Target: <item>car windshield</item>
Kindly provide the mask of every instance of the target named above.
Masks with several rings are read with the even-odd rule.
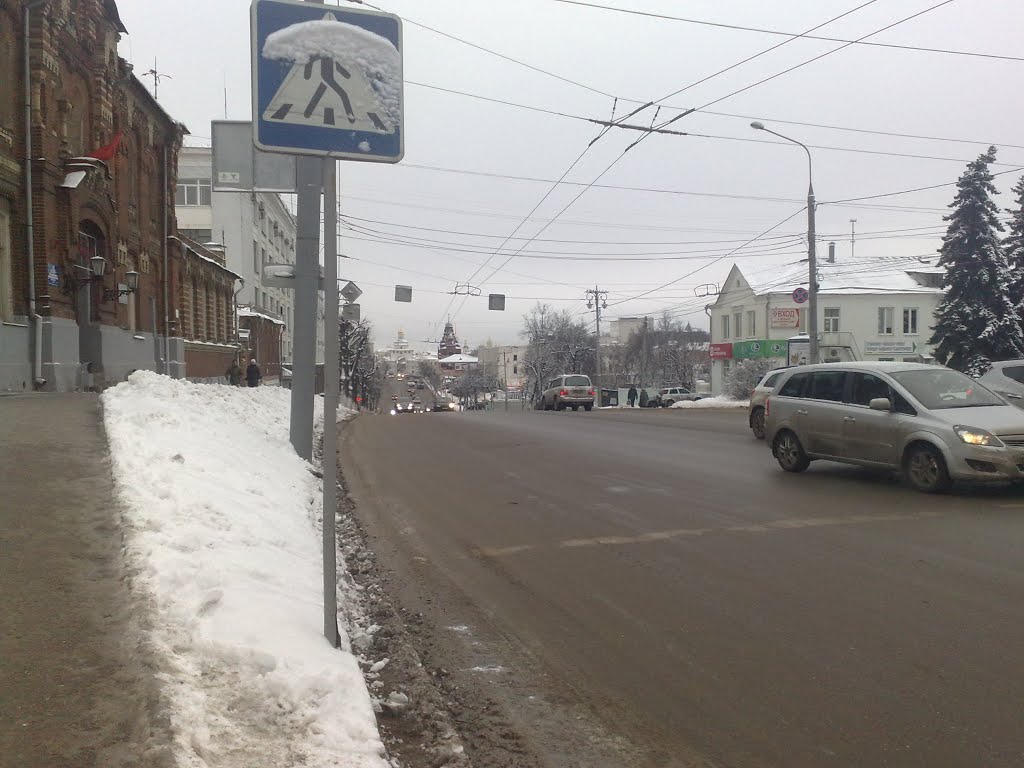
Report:
[[[565,386],[590,386],[590,381],[589,377],[582,375],[575,375],[565,377]]]
[[[922,405],[931,410],[991,406],[1007,406],[1004,401],[974,380],[964,374],[954,370],[943,368],[933,370],[916,370],[893,373],[892,377],[909,391]]]

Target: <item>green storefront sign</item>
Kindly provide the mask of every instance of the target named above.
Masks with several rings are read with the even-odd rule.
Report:
[[[787,357],[787,352],[786,340],[775,340],[761,339],[736,342],[733,343],[733,358],[738,359]]]

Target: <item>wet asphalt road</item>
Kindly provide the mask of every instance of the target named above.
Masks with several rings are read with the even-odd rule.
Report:
[[[491,412],[362,417],[349,426],[344,440],[345,466],[384,565],[408,576],[409,589],[440,624],[473,615],[503,642],[491,649],[510,678],[534,676],[540,694],[586,712],[611,739],[624,739],[634,751],[621,764],[794,768],[828,766],[971,767],[1024,766],[1024,492],[1007,488],[960,489],[943,498],[919,495],[895,479],[840,465],[817,463],[805,475],[786,475],[747,430],[744,411],[605,411],[589,413]],[[550,765],[588,764],[555,749],[550,733],[533,740]],[[524,695],[524,686],[508,683],[505,698]]]

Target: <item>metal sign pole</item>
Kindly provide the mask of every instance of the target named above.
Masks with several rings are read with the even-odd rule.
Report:
[[[337,470],[338,466],[337,445],[337,412],[339,401],[339,359],[340,355],[338,265],[337,250],[337,162],[331,158],[323,162],[324,218],[325,370],[323,460],[323,573],[324,595],[324,635],[335,648],[341,646],[337,621],[337,566],[335,526],[337,507]]]
[[[317,296],[320,273],[319,264],[320,200],[324,161],[320,158],[298,157],[297,162],[297,215],[296,262],[294,272],[295,307],[294,312],[293,370],[290,423],[290,440],[298,455],[308,461],[312,459],[313,405],[315,386],[315,373]]]

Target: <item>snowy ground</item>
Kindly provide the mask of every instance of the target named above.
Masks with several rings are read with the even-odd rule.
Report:
[[[102,396],[116,484],[125,513],[125,540],[129,567],[135,572],[132,586],[155,605],[147,633],[161,666],[157,671],[173,724],[176,765],[192,768],[324,767],[383,768],[388,765],[364,679],[343,627],[343,650],[332,649],[322,637],[320,520],[321,488],[311,466],[296,456],[288,441],[289,391],[273,387],[249,388],[189,384],[141,370]]]
[[[721,396],[704,398],[696,401],[682,401],[674,403],[671,407],[676,409],[681,408],[713,408],[749,408],[749,400],[735,400]]]

